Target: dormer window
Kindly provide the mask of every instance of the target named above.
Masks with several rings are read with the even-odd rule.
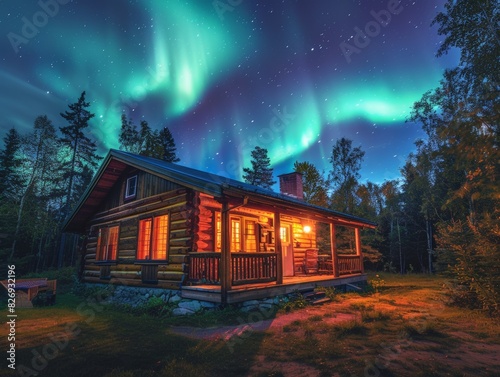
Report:
[[[137,187],[137,175],[135,176],[129,177],[126,182],[125,197],[126,200],[135,198],[136,197]]]

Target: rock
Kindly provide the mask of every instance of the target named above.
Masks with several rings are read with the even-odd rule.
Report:
[[[257,306],[261,303],[257,300],[251,300],[243,302],[243,307],[250,306]]]
[[[175,308],[172,313],[174,316],[191,315],[195,314],[196,313],[186,308]]]
[[[183,302],[179,302],[178,306],[181,308],[187,309],[192,311],[195,312],[199,311],[202,307],[202,306],[199,301],[185,301]]]
[[[259,308],[261,311],[268,312],[271,310],[269,309],[274,309],[274,304],[272,303],[263,303],[259,305]]]
[[[181,297],[177,295],[174,295],[170,297],[168,301],[170,303],[174,303],[178,302],[182,299]]]
[[[200,305],[204,308],[213,308],[217,307],[218,304],[211,302],[203,301],[199,301]]]

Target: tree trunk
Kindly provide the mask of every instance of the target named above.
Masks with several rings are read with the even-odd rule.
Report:
[[[401,236],[400,231],[399,220],[400,219],[396,218],[396,222],[398,235],[399,253],[400,265],[400,274],[403,274],[404,272],[404,263],[402,257],[402,253]]]
[[[427,247],[428,253],[428,270],[429,274],[432,274],[432,251],[433,253],[432,246],[432,225],[428,219],[426,219],[426,230],[428,249]]]

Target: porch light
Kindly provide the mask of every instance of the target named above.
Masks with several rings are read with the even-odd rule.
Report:
[[[303,228],[304,233],[310,233],[311,231],[311,226],[309,225],[304,225]]]

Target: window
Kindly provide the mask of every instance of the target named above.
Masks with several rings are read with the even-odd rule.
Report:
[[[221,242],[222,238],[221,227],[221,217],[220,213],[216,213],[216,226],[215,224],[216,230],[216,251],[221,251]]]
[[[285,227],[280,227],[280,237],[281,241],[286,242],[284,243],[288,243],[290,242],[290,238],[289,227],[287,226],[283,226]]]
[[[107,227],[99,228],[99,232],[98,236],[97,245],[96,260],[99,261],[117,260],[118,238],[119,230],[119,226],[113,226],[111,227]]]
[[[137,187],[137,176],[134,176],[127,179],[126,184],[125,195],[125,199],[131,199],[136,197]]]
[[[257,221],[249,218],[234,217],[230,216],[230,252],[237,252],[243,251],[248,252],[256,252],[258,249],[257,237],[258,239],[258,230]],[[221,216],[217,211],[215,214],[215,251],[221,251],[222,232],[221,225]]]
[[[241,220],[237,218],[231,218],[231,244],[230,251],[233,252],[241,251]]]
[[[245,243],[245,251],[250,252],[256,252],[257,250],[256,224],[256,222],[252,220],[245,220],[245,233],[244,237]]]
[[[167,256],[168,228],[168,215],[163,215],[150,218],[143,219],[139,221],[138,247],[137,252],[137,260],[166,260]]]

